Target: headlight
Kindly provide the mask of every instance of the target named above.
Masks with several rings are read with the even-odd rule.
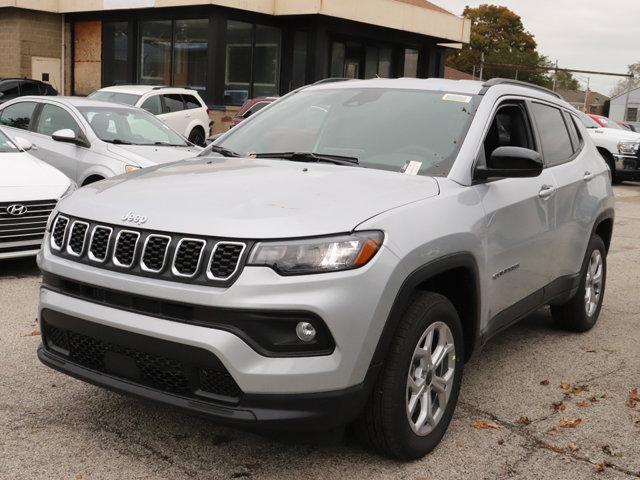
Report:
[[[623,141],[619,142],[617,146],[619,153],[624,154],[629,154],[636,155],[640,147],[640,141]]]
[[[47,220],[46,227],[46,232],[50,232],[54,220],[58,213],[57,205],[52,211],[49,216]],[[69,186],[65,192],[61,196],[59,200],[60,201],[75,192],[78,188],[75,182],[71,181]]]
[[[270,267],[282,275],[295,275],[332,272],[358,268],[367,264],[379,250],[384,240],[384,233],[377,231],[357,232],[351,235],[337,236],[286,241],[264,242],[257,244],[252,253],[248,262],[249,265]]]
[[[61,200],[75,192],[77,189],[78,188],[76,183],[72,181],[71,181],[69,186],[67,189],[60,198],[60,200]]]
[[[126,165],[125,170],[126,173],[132,173],[140,169],[141,167],[133,165]]]

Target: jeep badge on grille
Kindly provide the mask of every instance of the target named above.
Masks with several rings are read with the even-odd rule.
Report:
[[[131,211],[128,212],[128,213],[123,216],[122,216],[121,220],[127,222],[135,223],[136,224],[141,225],[147,222],[148,218],[147,216],[138,215]]]

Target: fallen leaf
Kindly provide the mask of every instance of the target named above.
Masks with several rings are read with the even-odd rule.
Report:
[[[600,473],[604,472],[606,467],[606,462],[600,462],[602,463],[597,463],[595,466],[596,471]]]
[[[553,408],[555,412],[561,412],[565,411],[566,407],[566,406],[563,401],[558,401],[560,402],[555,402],[552,404],[552,408]]]
[[[40,336],[40,332],[37,328],[30,333],[26,335],[22,335],[26,337]]]
[[[640,397],[638,392],[638,388],[634,388],[629,391],[629,393],[628,398],[626,404],[629,408],[635,408],[636,406],[640,401]]]
[[[530,419],[526,416],[521,416],[516,422],[517,424],[524,425],[528,425],[531,423]]]
[[[548,386],[550,382],[548,381],[550,380],[544,380],[540,382],[540,385],[544,386]]]
[[[569,393],[571,388],[570,384],[566,382],[561,382],[560,385],[561,389],[567,393]]]
[[[589,402],[583,400],[581,401],[576,402],[576,405],[580,408],[587,408],[589,406]]]
[[[583,422],[581,418],[572,419],[562,418],[559,423],[559,427],[564,428],[574,428]]]
[[[597,403],[599,401],[595,396],[591,396],[593,397],[589,397],[591,398],[589,399],[591,403]]]
[[[622,457],[622,454],[618,452],[614,452],[614,451],[610,445],[605,445],[603,446],[602,447],[602,451],[606,454],[613,457]]]
[[[489,421],[481,420],[476,420],[472,422],[472,423],[473,428],[480,429],[499,429],[500,427],[494,423]]]
[[[577,395],[583,392],[588,392],[589,390],[589,386],[587,385],[574,385],[571,391],[575,395]]]
[[[80,474],[78,474],[76,475],[74,480],[82,480],[83,476]]]
[[[596,350],[594,349],[587,349],[586,352],[589,353],[596,353]]]
[[[579,448],[575,443],[570,443],[568,446],[568,448],[571,452],[575,452],[580,449]]]

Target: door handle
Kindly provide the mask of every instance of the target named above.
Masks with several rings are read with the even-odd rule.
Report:
[[[541,188],[539,192],[539,197],[545,199],[550,197],[555,193],[556,189],[556,188],[551,185],[546,185],[546,184],[541,187]]]
[[[588,182],[589,181],[593,179],[596,175],[590,172],[591,171],[586,171],[584,174],[584,175],[583,179]]]

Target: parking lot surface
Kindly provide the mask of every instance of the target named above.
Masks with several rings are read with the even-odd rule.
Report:
[[[36,302],[40,279],[34,259],[0,262],[0,479],[224,479],[228,478],[281,479],[396,479],[512,478],[561,479],[575,478],[634,479],[640,476],[640,401],[635,405],[631,391],[640,384],[640,184],[617,186],[616,224],[609,259],[608,285],[599,324],[593,331],[579,336],[556,329],[547,310],[542,310],[495,338],[467,365],[459,406],[444,441],[432,454],[417,462],[400,463],[372,455],[351,439],[333,440],[318,438],[268,438],[223,427],[162,407],[108,392],[55,372],[38,363],[35,352],[40,340],[36,319]]]

